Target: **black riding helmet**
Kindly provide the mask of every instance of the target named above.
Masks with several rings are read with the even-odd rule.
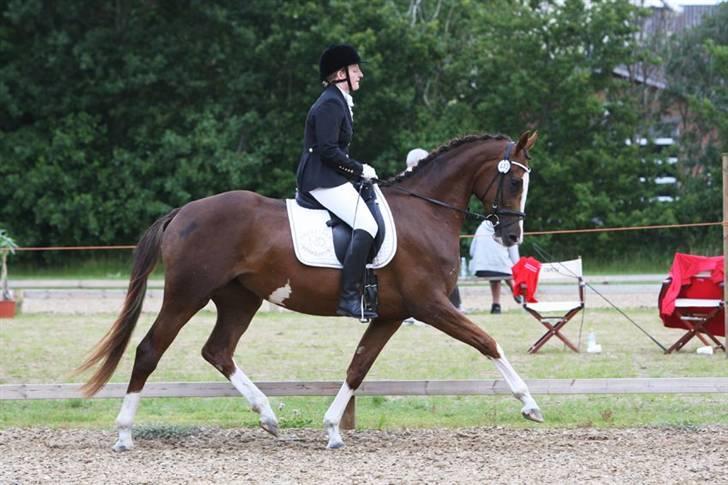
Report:
[[[351,91],[351,86],[349,78],[348,66],[354,64],[361,64],[362,60],[355,48],[347,44],[335,44],[326,48],[321,55],[319,63],[320,75],[321,81],[325,81],[328,76],[342,68],[346,68],[346,81],[349,85]],[[343,82],[343,80],[337,82]]]

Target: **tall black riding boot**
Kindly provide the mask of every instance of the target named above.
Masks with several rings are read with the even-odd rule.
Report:
[[[369,252],[373,243],[373,238],[369,233],[363,230],[358,229],[353,231],[352,238],[344,260],[342,274],[340,298],[337,309],[337,315],[368,319],[372,319],[377,317],[376,313],[366,310],[362,316],[362,284],[363,276]]]

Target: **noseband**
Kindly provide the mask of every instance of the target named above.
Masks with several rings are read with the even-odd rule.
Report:
[[[503,187],[506,173],[507,175],[510,171],[513,164],[519,167],[527,174],[531,172],[530,168],[518,162],[512,161],[510,159],[515,142],[509,142],[505,150],[502,160],[498,162],[497,168],[498,172],[497,178],[493,178],[482,196],[477,197],[482,201],[495,182],[498,181],[497,192],[492,204],[490,213],[481,217],[491,222],[494,228],[499,225],[501,216],[513,216],[519,219],[525,219],[526,212],[502,208],[503,202]],[[525,156],[528,157],[527,151]]]

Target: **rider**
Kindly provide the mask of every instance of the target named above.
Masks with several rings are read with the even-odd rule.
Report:
[[[377,232],[377,223],[352,183],[361,179],[368,180],[377,178],[376,172],[371,166],[349,158],[348,148],[352,138],[353,104],[352,93],[359,89],[359,83],[363,76],[360,66],[361,60],[356,50],[349,44],[331,45],[323,51],[319,63],[321,80],[325,88],[308,112],[304,132],[304,148],[297,170],[297,187],[300,192],[308,193],[322,205],[352,227],[352,238],[344,259],[339,302],[337,308],[338,315],[368,318],[376,318],[376,314],[362,310],[361,299],[361,284],[369,252]]]

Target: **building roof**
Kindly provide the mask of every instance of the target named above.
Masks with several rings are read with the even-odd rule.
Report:
[[[685,31],[701,24],[705,17],[716,14],[720,5],[713,0],[704,0],[704,4],[682,3],[687,0],[632,0],[633,4],[653,9],[652,15],[645,19],[642,29],[642,34],[648,37],[658,33],[672,35],[680,35]],[[612,71],[617,76],[658,89],[665,89],[667,85],[663,66],[643,66],[639,63],[628,66],[620,65]]]

